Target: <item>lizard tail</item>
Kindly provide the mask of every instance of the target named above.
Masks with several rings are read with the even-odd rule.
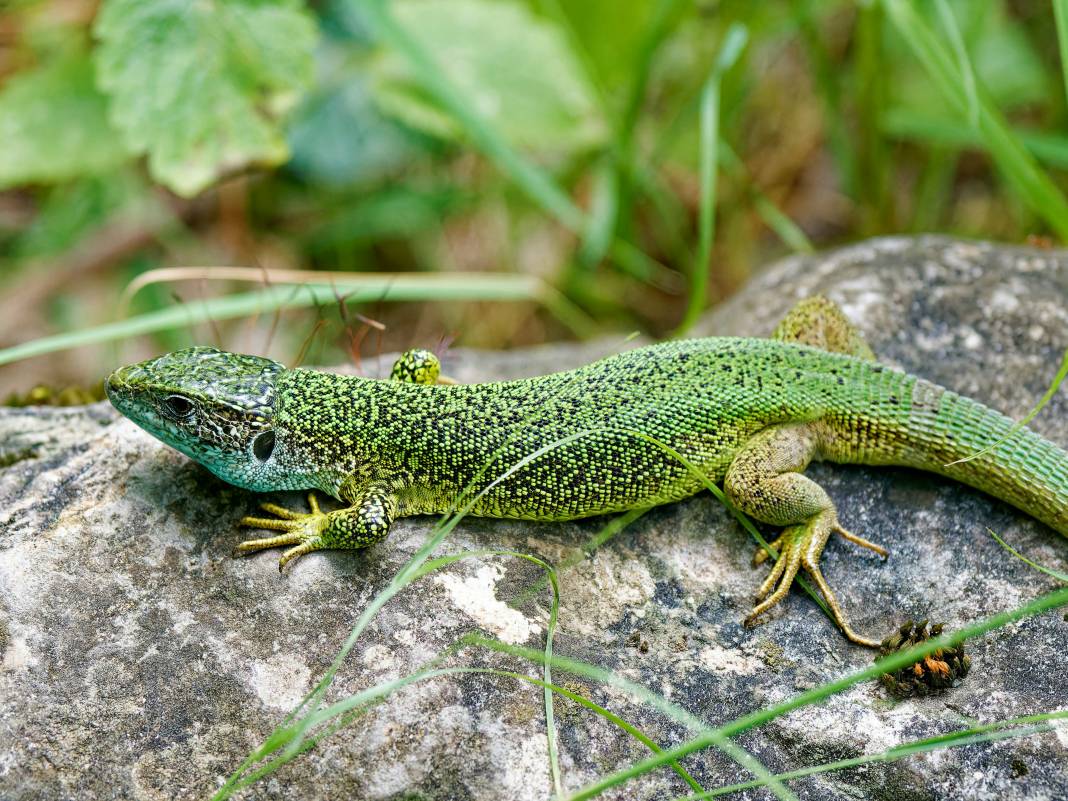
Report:
[[[912,389],[912,409],[908,418],[909,440],[915,444],[907,446],[906,464],[944,475],[1005,500],[1068,537],[1068,452],[1007,417],[977,402],[923,381],[918,381]]]

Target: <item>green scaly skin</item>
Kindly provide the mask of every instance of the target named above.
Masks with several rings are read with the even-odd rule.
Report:
[[[279,564],[321,548],[362,548],[383,539],[395,517],[449,511],[464,488],[476,498],[472,515],[537,520],[566,520],[673,502],[702,490],[702,481],[642,433],[675,449],[724,489],[735,505],[758,520],[785,528],[773,545],[780,556],[761,589],[749,622],[783,599],[800,568],[812,575],[848,638],[865,646],[878,644],[853,632],[817,565],[821,551],[833,532],[884,554],[885,550],[841,528],[834,505],[821,487],[801,474],[811,460],[915,467],[949,476],[1005,500],[1068,536],[1068,453],[991,409],[914,376],[877,364],[859,334],[831,302],[816,297],[799,305],[770,339],[718,338],[669,342],[621,354],[575,370],[525,380],[469,385],[442,385],[434,355],[420,350],[401,357],[389,382],[286,367],[270,360],[195,347],[118,370],[107,379],[107,394],[117,408],[139,425],[232,484],[258,491],[317,489],[350,505],[324,514],[312,498],[310,515],[265,504],[278,519],[246,518],[243,523],[284,533],[241,543],[238,553],[291,544]],[[969,462],[950,463],[990,448]]]

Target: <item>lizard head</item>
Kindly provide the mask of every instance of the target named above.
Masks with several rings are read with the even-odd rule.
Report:
[[[208,347],[194,347],[121,368],[106,378],[105,389],[109,400],[123,414],[152,435],[200,463],[224,480],[251,489],[270,489],[266,483],[274,470],[270,462],[275,449],[274,417],[276,400],[275,380],[286,369],[282,364],[260,357],[235,354]]]

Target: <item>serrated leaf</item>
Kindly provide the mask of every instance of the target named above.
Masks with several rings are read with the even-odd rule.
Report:
[[[10,78],[0,91],[0,188],[29,183],[51,183],[109,170],[130,157],[107,120],[107,99],[94,86],[91,62],[86,54],[74,53]]]
[[[400,0],[389,7],[396,20],[434,59],[454,86],[468,98],[479,115],[515,145],[540,150],[573,151],[595,146],[604,141],[606,130],[589,81],[559,26],[539,17],[518,3],[489,0]],[[375,66],[375,98],[382,109],[413,127],[436,136],[456,138],[461,132],[450,116],[424,92],[409,63],[395,53],[385,53]]]
[[[112,119],[136,154],[147,153],[149,168],[154,178],[182,195],[193,196],[224,173],[251,165],[276,166],[289,156],[278,122],[311,80],[316,32],[312,17],[294,0],[106,0],[96,20],[95,33],[101,42],[96,51],[97,74],[101,87],[111,95]]]

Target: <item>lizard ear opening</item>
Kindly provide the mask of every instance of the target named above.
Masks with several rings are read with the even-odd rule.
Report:
[[[274,431],[270,430],[259,433],[254,439],[252,445],[253,454],[260,462],[266,462],[272,455],[275,445],[276,439]]]

